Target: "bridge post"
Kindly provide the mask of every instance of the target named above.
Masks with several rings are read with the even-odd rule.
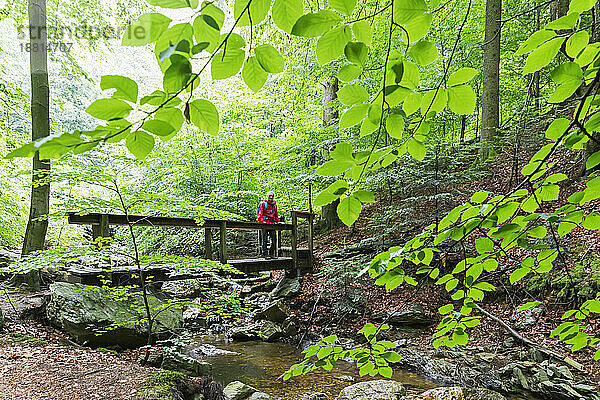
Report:
[[[100,225],[92,224],[92,236],[93,240],[95,240],[100,237],[110,237],[109,229],[108,216],[107,214],[104,214],[100,215]]]
[[[298,223],[298,216],[296,211],[291,211],[292,223],[291,245],[292,249],[292,254],[293,266],[294,270],[298,270],[298,264],[297,260],[298,258],[297,249],[298,233],[297,229]]]
[[[205,239],[205,255],[206,259],[212,260],[213,259],[212,242],[212,229],[210,228],[206,228],[204,229]]]
[[[313,223],[314,215],[311,213],[308,218],[308,266],[310,270],[312,270],[314,261],[313,250],[314,245],[313,244]]]
[[[227,263],[227,246],[226,242],[227,224],[225,220],[221,220],[223,221],[220,221],[220,242],[219,255],[220,261],[223,265]]]

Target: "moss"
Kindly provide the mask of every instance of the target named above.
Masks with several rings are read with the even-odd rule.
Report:
[[[15,333],[10,335],[10,339],[9,340],[14,343],[25,343],[29,344],[33,346],[38,346],[42,347],[48,345],[48,342],[44,340],[39,339],[29,335]]]
[[[102,347],[100,347],[96,349],[96,350],[103,353],[109,353],[114,355],[118,355],[119,353],[115,350]]]
[[[143,385],[140,394],[144,400],[172,400],[176,398],[175,394],[187,385],[188,376],[179,372],[163,370],[158,371],[153,373],[147,381]]]

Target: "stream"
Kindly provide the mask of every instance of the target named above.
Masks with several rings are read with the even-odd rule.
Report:
[[[335,399],[343,388],[352,384],[368,380],[383,379],[379,377],[359,377],[358,372],[354,364],[342,361],[330,372],[322,370],[312,372],[305,376],[296,377],[284,382],[279,377],[293,364],[298,362],[302,357],[301,352],[291,345],[286,343],[273,343],[257,341],[243,342],[227,342],[223,335],[206,335],[196,339],[197,345],[207,344],[238,354],[214,355],[205,359],[213,365],[213,377],[225,386],[229,383],[235,381],[240,381],[256,388],[272,396],[288,400],[301,400],[306,393],[315,392],[326,393],[330,399]],[[406,387],[408,394],[417,393],[440,386],[412,372],[401,370],[395,370],[392,379],[401,382]],[[511,400],[520,400],[522,397],[511,397]],[[348,376],[355,380],[349,382]]]

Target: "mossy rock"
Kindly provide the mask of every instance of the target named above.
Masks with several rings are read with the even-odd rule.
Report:
[[[176,400],[181,398],[180,394],[182,390],[187,384],[188,377],[186,374],[173,371],[161,370],[153,373],[147,381],[143,384],[139,393],[142,399],[147,400]]]
[[[147,343],[147,326],[142,296],[136,293],[127,300],[120,300],[107,291],[97,287],[63,282],[50,284],[51,298],[46,310],[48,319],[56,326],[65,330],[76,342],[93,347],[104,347],[119,346],[125,348],[139,347]],[[166,309],[159,312],[153,325],[153,334],[158,336],[169,331],[180,330],[183,326],[182,310]],[[151,310],[161,310],[165,305],[164,301],[154,296],[149,295],[148,299]],[[151,313],[156,316],[157,311]]]

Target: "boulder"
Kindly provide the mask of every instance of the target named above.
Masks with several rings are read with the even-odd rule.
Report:
[[[162,284],[161,291],[168,295],[172,297],[189,298],[189,299],[198,297],[200,295],[203,288],[203,282],[199,279],[186,279],[188,280],[167,281]]]
[[[283,331],[279,325],[270,321],[261,321],[253,324],[232,328],[229,333],[230,337],[235,341],[244,341],[259,340],[271,342],[275,341],[283,337]]]
[[[222,349],[220,349],[215,346],[208,344],[202,344],[198,345],[196,344],[192,344],[184,349],[183,353],[193,358],[199,358],[219,356],[228,355],[238,355],[239,353]]]
[[[255,319],[261,320],[265,320],[280,323],[284,322],[288,316],[286,309],[281,301],[275,301],[265,307],[261,310],[255,315]]]
[[[49,321],[54,325],[66,331],[76,342],[94,347],[105,347],[118,346],[126,348],[131,348],[145,345],[147,341],[146,322],[138,323],[145,318],[143,305],[141,296],[135,296],[127,300],[119,300],[112,296],[108,291],[92,286],[62,282],[57,282],[50,285],[50,301],[45,309]],[[153,333],[160,335],[169,331],[182,329],[183,321],[181,310],[171,309],[165,309],[158,314],[153,325]],[[163,301],[149,294],[148,298],[151,309],[158,309],[166,304]]]
[[[212,368],[211,364],[190,357],[172,348],[167,348],[163,353],[161,367],[163,369],[180,372],[194,376],[206,376],[210,375]]]
[[[327,394],[320,392],[315,392],[313,393],[309,393],[304,395],[303,400],[328,400],[328,398]]]
[[[498,393],[491,390],[478,388],[447,387],[442,387],[438,388],[432,389],[421,394],[407,397],[406,400],[482,400],[506,400],[505,397]]]
[[[291,298],[297,296],[300,292],[301,286],[300,282],[300,278],[295,278],[284,276],[270,294],[271,301],[272,300],[287,298]]]
[[[545,311],[543,307],[536,307],[531,309],[517,313],[510,319],[516,329],[520,331],[528,330],[532,328],[537,325],[538,321]]]
[[[400,382],[389,380],[373,380],[375,381],[370,381],[354,384],[343,389],[338,396],[338,400],[399,400],[406,394],[406,390]]]
[[[383,320],[387,320],[387,323],[397,326],[405,326],[410,327],[417,326],[430,326],[434,321],[430,316],[426,314],[423,308],[420,304],[415,304],[408,308],[401,310],[393,310],[385,312],[381,312],[374,315],[374,319]]]
[[[255,393],[259,391],[254,388],[239,381],[235,381],[230,383],[224,388],[223,392],[226,400],[243,400],[248,398]]]

